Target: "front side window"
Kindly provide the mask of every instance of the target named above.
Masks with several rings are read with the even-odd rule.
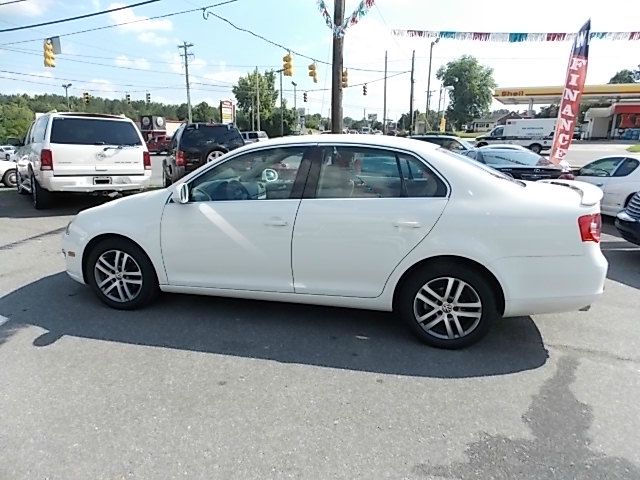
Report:
[[[595,161],[587,165],[580,170],[579,175],[583,176],[606,177],[610,177],[616,169],[622,162],[624,159],[621,157],[612,157]]]
[[[325,149],[317,189],[316,198],[389,198],[412,197],[446,197],[446,186],[429,167],[414,157],[400,152],[362,147],[331,147]]]
[[[289,147],[262,150],[241,155],[226,161],[214,167],[193,180],[190,185],[190,200],[194,202],[205,201],[256,200],[290,199],[303,157],[311,150],[306,147]]]
[[[50,139],[51,143],[58,144],[101,145],[112,145],[135,146],[143,145],[134,123],[127,121],[102,119],[96,118],[81,118],[57,117],[53,119]]]
[[[488,165],[494,167],[532,166],[546,166],[552,163],[546,158],[531,151],[521,150],[505,149],[483,150],[482,153],[482,161]]]
[[[496,129],[494,132],[494,136],[502,136],[503,134],[504,128],[501,127],[501,128]]]

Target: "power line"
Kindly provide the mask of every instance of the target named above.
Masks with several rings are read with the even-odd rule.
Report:
[[[43,26],[57,24],[101,15],[113,12],[157,2],[160,0],[147,0],[145,1],[130,5],[113,8],[106,10],[78,16],[61,19],[42,23],[16,27],[0,30],[0,33],[22,30]]]
[[[202,11],[209,8],[212,8],[238,1],[239,0],[227,0],[222,2],[204,7],[187,10],[161,15],[140,19],[99,27],[56,35],[62,37],[80,34],[95,31],[112,28],[125,25],[158,19],[170,17],[187,13],[192,13],[198,11]],[[33,39],[17,41],[0,44],[0,46],[34,42],[35,41],[42,41],[42,38]],[[153,0],[158,1],[160,0]]]
[[[0,3],[0,6],[2,6],[16,3],[20,3],[27,0],[12,0],[8,1]]]

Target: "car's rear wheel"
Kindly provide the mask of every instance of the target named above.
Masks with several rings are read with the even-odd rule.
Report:
[[[529,149],[533,152],[538,154],[541,152],[542,148],[542,146],[541,145],[536,143],[529,146]]]
[[[35,209],[40,210],[48,208],[51,204],[51,198],[52,196],[50,192],[42,188],[38,182],[33,174],[32,174],[30,179],[31,183],[31,190],[32,202]]]
[[[16,186],[17,182],[16,172],[15,168],[10,170],[6,171],[2,179],[2,184],[3,182],[5,186],[12,188]]]
[[[89,252],[86,267],[86,278],[99,299],[112,308],[127,310],[139,308],[151,302],[159,292],[158,282],[154,267],[148,257],[142,249],[133,243],[121,238],[112,238],[101,241]]]
[[[207,154],[206,159],[206,163],[209,163],[215,161],[220,157],[225,154],[225,152],[221,150],[212,150]]]
[[[165,188],[171,185],[172,183],[171,179],[169,175],[167,175],[167,168],[166,164],[163,164],[162,175],[162,183]]]
[[[468,346],[478,341],[488,333],[491,324],[498,316],[496,295],[489,280],[480,272],[461,263],[452,263],[438,262],[424,267],[412,273],[403,284],[399,293],[396,306],[399,313],[411,329],[423,342],[439,348],[456,349]]]

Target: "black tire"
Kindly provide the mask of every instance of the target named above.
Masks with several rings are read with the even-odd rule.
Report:
[[[33,205],[36,210],[42,210],[46,209],[50,207],[52,202],[52,193],[42,188],[37,181],[32,172],[31,179],[31,191],[32,201]]]
[[[461,263],[437,262],[425,266],[412,273],[402,284],[396,298],[396,311],[418,338],[425,343],[438,348],[451,349],[460,349],[476,343],[488,333],[492,322],[498,318],[497,299],[497,293],[493,289],[492,282],[482,273],[473,268]],[[443,304],[435,308],[422,304],[427,308],[431,308],[437,313],[429,318],[428,322],[439,321],[427,331],[417,320],[418,301],[415,296],[422,292],[423,287],[431,282],[430,286],[446,282],[445,277],[457,279],[467,284],[472,290],[465,288],[460,297],[463,301],[467,301],[463,296],[476,295],[480,302],[480,313],[471,308],[450,307],[456,303],[447,303],[447,307]],[[453,316],[463,330],[469,329],[464,335],[451,338],[442,338],[437,335],[446,335],[449,329],[444,327],[450,326],[453,331],[455,327]],[[481,314],[479,320],[465,316],[473,312]],[[429,316],[434,313],[427,310],[424,316]],[[452,309],[451,314],[440,313]],[[438,293],[443,293],[442,290],[433,289]],[[429,325],[425,319],[424,324]]]
[[[15,169],[11,169],[6,171],[2,179],[2,183],[7,187],[11,188],[16,187],[17,183],[16,178],[17,173]]]
[[[23,195],[29,195],[29,192],[22,187],[23,180],[18,172],[16,172],[16,189],[18,194]]]
[[[167,169],[166,164],[163,164],[163,171],[162,169],[163,174],[162,183],[163,183],[163,187],[169,187],[172,183],[171,177],[167,175]]]
[[[625,201],[624,206],[625,210],[627,208],[632,198],[634,197],[635,193],[631,193]]]
[[[539,144],[536,143],[531,145],[530,144],[529,149],[533,152],[539,154],[542,150],[542,146]]]
[[[203,163],[211,163],[208,161],[209,155],[215,154],[218,157],[223,155],[228,152],[227,151],[221,148],[213,148],[205,153]],[[213,161],[217,161],[217,158],[213,160]]]
[[[149,258],[143,250],[131,241],[121,238],[114,237],[105,239],[97,244],[88,254],[86,262],[86,279],[96,295],[102,302],[112,308],[122,310],[131,310],[140,308],[152,302],[159,294],[158,279],[154,268]],[[96,265],[102,255],[113,251],[123,252],[131,257],[140,269],[142,284],[133,299],[126,301],[116,301],[105,294],[98,285]],[[114,278],[123,287],[124,279],[122,275],[120,279]],[[121,286],[117,286],[117,291],[121,290]]]

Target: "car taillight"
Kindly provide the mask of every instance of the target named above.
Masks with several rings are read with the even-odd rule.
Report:
[[[179,166],[185,166],[186,164],[185,154],[182,150],[178,150],[176,154],[176,165]]]
[[[52,170],[53,168],[53,160],[52,151],[48,149],[43,149],[42,151],[41,149],[40,160],[40,170]]]
[[[600,242],[602,225],[601,216],[598,212],[598,214],[585,215],[578,218],[578,223],[582,241],[585,242],[593,242],[597,243]]]
[[[144,151],[146,152],[143,152],[143,161],[144,169],[148,169],[150,170],[152,168],[151,163],[151,159],[150,154],[148,151]]]

